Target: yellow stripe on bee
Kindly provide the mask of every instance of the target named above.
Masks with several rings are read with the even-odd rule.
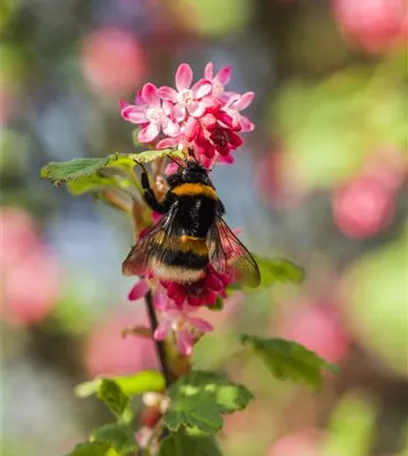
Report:
[[[206,238],[203,238],[185,235],[177,236],[166,236],[165,231],[159,231],[154,238],[154,243],[162,248],[167,249],[174,251],[186,252],[190,252],[198,256],[208,256],[208,248],[206,242]]]
[[[191,252],[199,256],[208,256],[208,248],[206,242],[206,238],[202,238],[191,236],[185,235],[180,236],[180,250],[183,252]]]
[[[178,196],[188,196],[188,195],[192,196],[203,195],[215,200],[218,198],[215,190],[211,187],[203,184],[195,183],[184,183],[172,189],[173,193]]]

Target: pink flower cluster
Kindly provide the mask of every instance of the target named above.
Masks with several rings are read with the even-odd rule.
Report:
[[[176,89],[167,86],[157,87],[151,83],[146,83],[136,96],[134,103],[121,102],[121,114],[124,119],[141,127],[138,136],[139,143],[152,144],[158,148],[183,148],[187,147],[193,149],[197,160],[201,162],[205,167],[210,168],[216,160],[228,163],[233,161],[232,152],[244,143],[239,133],[253,131],[254,125],[248,118],[242,115],[241,111],[248,107],[254,97],[254,92],[247,92],[242,95],[234,92],[228,92],[224,90],[231,77],[231,69],[227,67],[222,68],[218,73],[214,74],[212,62],[206,65],[203,78],[193,84],[193,72],[190,66],[184,63],[179,66],[175,78]]]
[[[154,339],[163,340],[168,337],[170,333],[174,330],[178,349],[183,354],[189,357],[194,343],[202,334],[213,330],[212,326],[203,319],[191,316],[200,307],[213,308],[218,298],[227,298],[226,288],[232,280],[228,274],[218,272],[210,264],[206,269],[204,278],[192,284],[183,284],[175,282],[167,282],[161,281],[156,285],[153,302],[155,309],[161,314],[160,323],[154,334]],[[135,301],[145,296],[149,289],[148,279],[142,278],[131,290],[128,296],[130,301]]]

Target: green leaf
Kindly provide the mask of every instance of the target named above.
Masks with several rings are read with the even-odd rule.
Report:
[[[373,400],[368,395],[354,392],[346,394],[337,404],[330,418],[329,422],[322,445],[322,455],[327,456],[337,456],[341,455],[354,456],[367,456],[371,453],[377,412]]]
[[[118,168],[126,171],[132,168],[138,163],[149,163],[163,157],[170,156],[182,158],[185,157],[181,151],[169,149],[152,151],[146,151],[136,154],[114,154],[101,158],[87,158],[75,159],[65,162],[52,162],[41,169],[41,178],[49,180],[53,185],[58,186],[64,183],[92,177],[97,175],[103,168]]]
[[[216,311],[222,311],[224,307],[224,299],[219,296],[218,296],[214,305],[208,307],[209,310]]]
[[[313,352],[308,350],[303,346],[295,342],[281,339],[264,339],[253,336],[242,335],[242,343],[251,347],[263,360],[273,375],[279,379],[288,379],[307,384],[315,390],[320,390],[322,385],[322,370],[328,370],[337,374],[337,366],[326,362]]]
[[[137,163],[149,163],[158,159],[163,158],[170,155],[171,157],[183,159],[184,158],[184,154],[182,151],[170,149],[164,149],[162,150],[152,150],[146,151],[136,154],[130,154],[129,157]]]
[[[109,164],[112,160],[112,156],[101,158],[92,158],[76,159],[66,162],[52,162],[41,169],[41,178],[49,180],[53,185],[58,186],[69,181],[92,176],[96,174],[101,169]]]
[[[93,442],[86,442],[88,443],[83,443],[76,446],[73,451],[65,456],[107,456],[108,451],[109,451],[111,446],[107,443]]]
[[[221,450],[213,437],[197,437],[185,435],[180,431],[176,433],[172,433],[161,443],[159,451],[159,456],[222,456]]]
[[[134,433],[131,427],[125,424],[120,424],[112,423],[114,424],[109,424],[95,430],[91,434],[91,440],[97,442],[110,444],[109,445],[121,454],[125,454],[136,451],[138,447],[134,437]]]
[[[162,374],[156,371],[143,371],[133,375],[116,377],[109,378],[112,380],[118,385],[125,394],[131,397],[146,392],[160,392],[164,391],[165,383]],[[96,393],[100,390],[104,379],[102,378],[98,378],[91,381],[80,384],[75,388],[75,394],[80,397],[86,397]]]
[[[164,424],[172,431],[176,431],[183,426],[188,430],[196,430],[206,434],[211,434],[215,433],[221,429],[223,424],[222,414],[244,409],[254,396],[242,385],[232,383],[222,375],[210,372],[200,371],[194,371],[182,377],[175,383],[170,388],[168,392],[170,400],[170,405],[163,417]]]
[[[108,177],[97,175],[88,177],[80,178],[74,181],[67,182],[67,187],[72,195],[77,196],[83,194],[87,192],[97,192],[105,188],[111,187],[123,189],[128,189],[131,185],[131,181],[128,179],[124,179],[117,176]]]
[[[103,379],[100,387],[98,390],[98,396],[117,417],[121,417],[125,415],[129,408],[130,400],[128,396],[124,393],[120,387],[115,381],[107,379]]]
[[[301,283],[304,279],[305,275],[304,269],[290,261],[285,259],[272,260],[256,256],[256,260],[260,269],[261,275],[261,286],[269,286],[277,282],[289,282],[297,284]]]

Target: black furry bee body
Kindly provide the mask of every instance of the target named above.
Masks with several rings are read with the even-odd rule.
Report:
[[[152,269],[155,275],[164,280],[185,283],[195,282],[203,277],[206,266],[210,263],[218,270],[234,269],[242,281],[249,286],[256,287],[260,281],[259,269],[252,255],[238,239],[222,218],[225,212],[224,206],[219,198],[206,170],[194,160],[187,160],[185,165],[180,167],[178,172],[168,177],[168,190],[163,201],[159,202],[150,186],[147,172],[143,171],[141,178],[145,201],[154,211],[164,215],[148,234],[137,242],[123,263],[123,274],[128,275],[141,275],[148,269]]]

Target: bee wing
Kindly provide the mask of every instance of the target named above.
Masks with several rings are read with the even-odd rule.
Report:
[[[210,262],[214,263],[215,267],[220,270],[224,270],[231,268],[238,273],[238,279],[245,285],[252,288],[256,288],[260,283],[260,272],[257,264],[251,253],[247,249],[232,231],[220,215],[216,219],[212,229],[211,229],[209,238],[210,244],[209,248]]]
[[[157,248],[154,244],[166,245],[166,241],[170,238],[175,228],[175,218],[177,211],[177,207],[173,206],[170,210],[151,230],[147,235],[137,241],[122,264],[122,272],[124,276],[143,275],[148,267],[153,253],[157,253]]]

